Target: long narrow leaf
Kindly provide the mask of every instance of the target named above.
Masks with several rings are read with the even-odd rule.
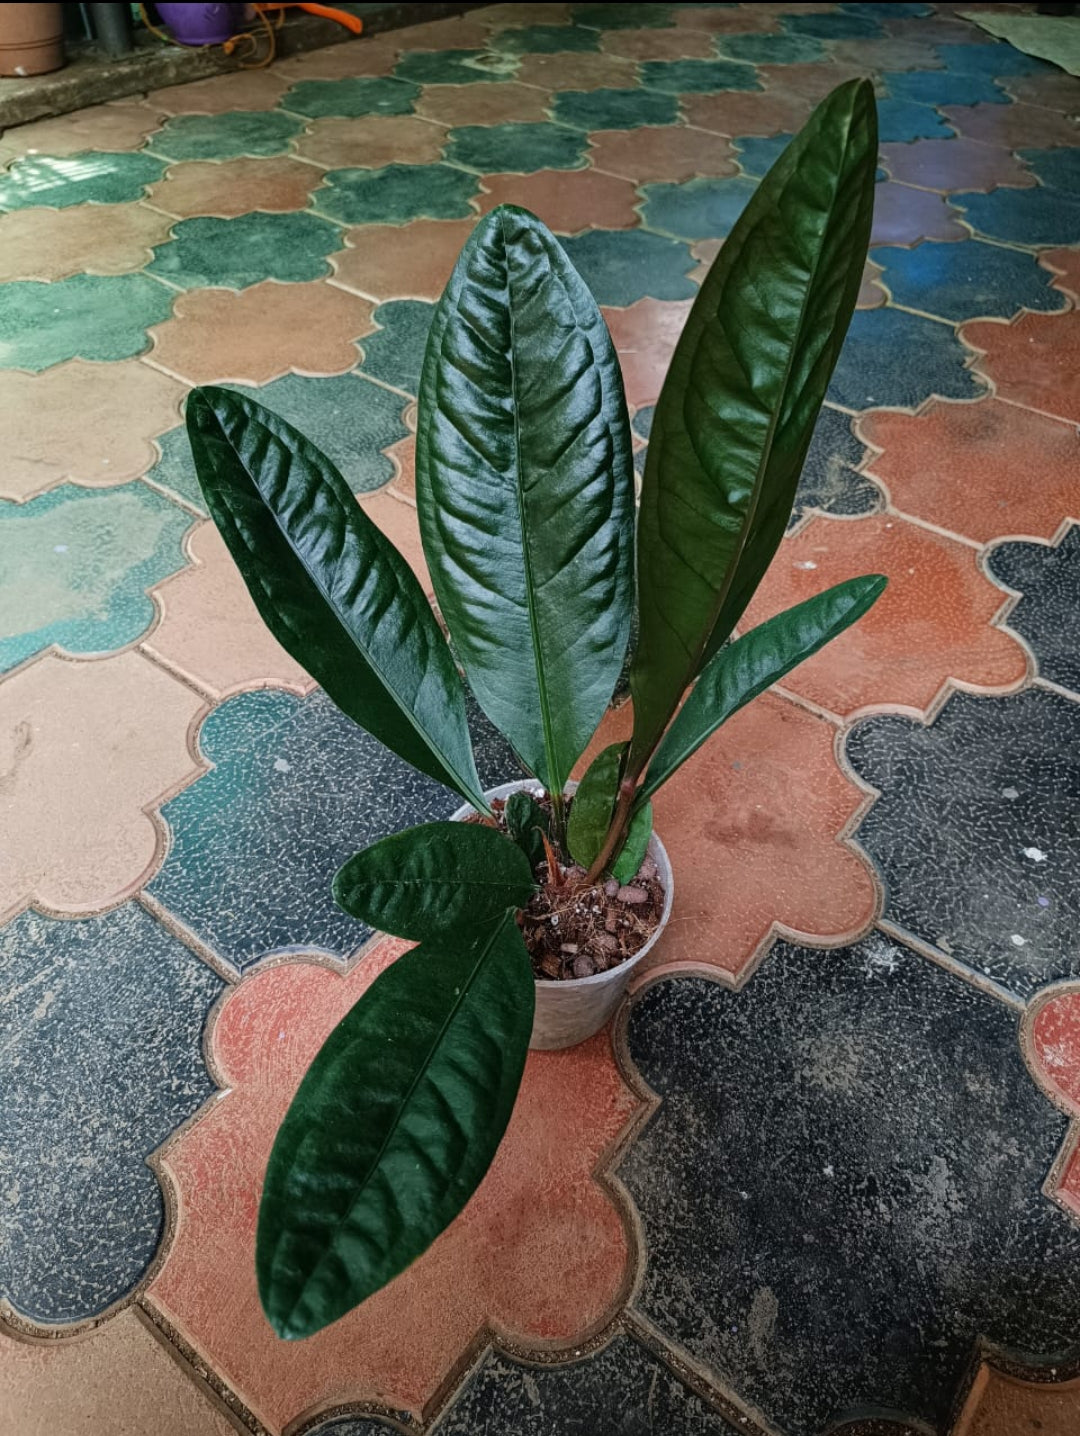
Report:
[[[404,559],[363,512],[335,466],[293,427],[245,396],[215,386],[193,390],[187,405],[187,426],[199,480],[210,511],[267,626],[285,649],[319,682],[340,709],[412,765],[486,810],[469,739],[462,682],[426,597]]]

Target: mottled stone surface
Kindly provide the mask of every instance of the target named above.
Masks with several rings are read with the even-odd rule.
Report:
[[[1007,619],[1009,627],[1024,638],[1035,654],[1042,677],[1080,695],[1080,653],[1076,644],[1075,623],[1080,607],[1080,523],[1069,526],[1057,546],[1029,543],[1005,543],[993,550],[987,561],[991,575],[1021,596]]]

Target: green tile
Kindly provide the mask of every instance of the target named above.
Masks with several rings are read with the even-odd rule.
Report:
[[[574,24],[597,29],[645,28],[667,28],[674,24],[672,5],[662,4],[632,3],[628,4],[582,4],[575,6],[572,12],[572,19]]]
[[[725,179],[695,179],[682,183],[661,183],[642,186],[640,191],[645,201],[639,208],[644,226],[686,240],[725,238],[757,186],[757,180],[739,176]]]
[[[500,52],[514,54],[576,52],[597,52],[600,47],[600,35],[595,29],[587,29],[564,25],[534,25],[502,30],[492,37],[489,43],[491,49]]]
[[[7,171],[0,176],[0,211],[33,207],[63,208],[86,203],[112,204],[133,201],[142,197],[149,185],[159,180],[166,166],[162,160],[143,153],[109,153],[89,151],[65,157],[28,156],[15,160]]]
[[[555,120],[585,130],[630,129],[645,125],[665,126],[677,123],[679,118],[678,102],[675,95],[640,89],[600,89],[589,91],[562,91],[555,96],[552,108]]]
[[[54,643],[75,654],[113,651],[137,639],[154,619],[154,605],[145,591],[186,564],[180,541],[193,519],[166,499],[138,482],[95,492],[65,484],[22,505],[0,503],[0,612],[4,615],[0,649],[0,670],[8,669]]]
[[[280,101],[281,108],[310,118],[327,117],[358,117],[370,115],[402,115],[414,112],[414,102],[420,93],[420,86],[392,77],[355,77],[336,80],[314,80],[301,82],[292,87]]]
[[[663,300],[679,300],[697,297],[697,285],[686,276],[698,266],[687,245],[640,230],[590,230],[580,235],[560,240],[571,260],[589,286],[600,306],[626,307],[647,296]]]
[[[0,368],[19,368],[37,372],[75,357],[96,361],[114,361],[137,355],[148,347],[147,328],[168,319],[171,313],[174,295],[168,288],[141,274],[102,277],[79,275],[52,282],[20,281],[0,285]]]
[[[587,138],[583,131],[556,124],[539,122],[463,127],[450,130],[446,161],[484,173],[529,173],[544,169],[573,169],[583,167]]]
[[[293,283],[314,280],[331,272],[325,257],[343,247],[342,231],[328,220],[307,212],[271,213],[255,212],[229,219],[201,217],[180,221],[173,228],[173,238],[156,247],[148,271],[182,288],[221,287],[240,290],[269,278]]]
[[[821,41],[812,37],[787,34],[767,34],[748,33],[718,36],[715,44],[720,53],[733,59],[757,65],[776,65],[796,63],[812,63],[827,60],[827,52]]]
[[[446,164],[416,165],[393,164],[379,170],[352,168],[329,171],[324,175],[324,185],[313,195],[313,204],[322,213],[348,224],[405,224],[416,218],[465,218],[475,214],[468,201],[477,193],[479,181],[476,176]]]
[[[684,93],[715,93],[725,91],[754,91],[762,88],[753,66],[731,60],[686,59],[673,61],[650,61],[641,65],[642,84],[648,88],[676,95]]]
[[[172,161],[223,160],[246,156],[259,157],[275,156],[288,152],[290,141],[304,131],[303,122],[294,116],[273,110],[254,112],[233,111],[215,115],[183,115],[171,118],[147,142],[147,149]]]
[[[363,358],[359,367],[363,373],[413,395],[417,393],[427,339],[435,305],[415,299],[385,302],[374,310],[373,321],[380,326],[378,331],[362,340]]]
[[[485,50],[463,49],[452,49],[439,51],[413,51],[402,56],[395,68],[395,75],[400,79],[413,81],[419,84],[465,84],[500,81],[511,78],[519,63],[516,57],[506,54],[495,56]]]
[[[155,442],[162,455],[144,477],[147,482],[160,488],[173,496],[177,496],[202,513],[206,513],[206,507],[197,478],[185,425],[182,424],[156,437]]]

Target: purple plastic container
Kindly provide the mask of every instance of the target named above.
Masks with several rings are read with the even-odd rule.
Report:
[[[236,3],[157,3],[155,7],[160,19],[169,29],[174,39],[183,45],[194,46],[222,43],[238,32],[243,24],[245,5]]]

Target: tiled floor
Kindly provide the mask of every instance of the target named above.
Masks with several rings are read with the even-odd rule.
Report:
[[[391,1430],[457,1436],[818,1436],[827,1429],[901,1436],[1075,1436],[1080,1429],[1080,350],[1080,83],[932,4],[577,5],[508,4],[18,129],[0,139],[0,875],[0,1436],[380,1436]],[[866,620],[731,723],[655,804],[678,879],[674,922],[616,1029],[571,1052],[534,1055],[497,1164],[464,1215],[406,1275],[336,1327],[295,1346],[274,1339],[255,1301],[252,1249],[259,1187],[272,1135],[306,1062],[339,1016],[399,951],[332,907],[327,883],[342,857],[373,837],[457,805],[350,728],[263,629],[202,506],[180,423],[189,385],[225,381],[256,395],[320,441],[426,582],[411,485],[417,375],[432,306],[477,215],[503,201],[530,206],[558,232],[602,305],[622,358],[642,452],[662,374],[702,275],[761,174],[830,87],[862,72],[877,77],[883,140],[871,263],[784,545],[751,613],[755,620],[861,570],[889,572],[889,594]],[[511,776],[510,754],[474,710],[484,778]],[[596,743],[624,731],[616,710]]]

